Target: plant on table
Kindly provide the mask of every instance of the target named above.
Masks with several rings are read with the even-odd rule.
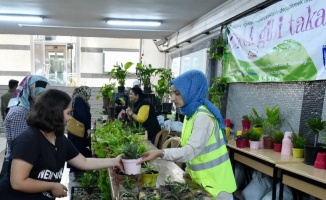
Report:
[[[105,98],[105,97],[109,99],[110,102],[112,102],[114,98],[115,88],[115,84],[113,83],[109,84],[105,84],[100,88],[99,93],[96,97],[96,101],[97,100],[101,98]]]
[[[314,143],[314,147],[318,146],[317,145],[318,140],[319,136],[320,133],[325,134],[326,121],[323,121],[321,118],[317,117],[316,117],[309,120],[308,120],[306,124],[308,128],[309,128],[311,133],[315,134]],[[323,139],[325,137],[324,135]]]
[[[136,66],[137,72],[144,87],[144,89],[145,91],[145,88],[149,88],[151,85],[151,79],[155,78],[153,76],[157,73],[157,69],[152,67],[152,65],[151,64],[147,65],[142,65],[141,63],[137,63],[137,68]]]
[[[157,85],[153,85],[154,88],[157,95],[156,101],[157,99],[157,104],[163,104],[161,103],[166,102],[168,101],[163,99],[168,99],[168,95],[170,94],[170,88],[171,82],[174,77],[173,78],[172,70],[169,68],[158,68],[157,70],[157,74],[159,74],[159,80],[157,81]]]
[[[282,132],[278,130],[277,129],[272,137],[273,144],[274,143],[281,144],[284,136],[283,132]]]
[[[263,131],[265,135],[272,137],[276,130],[277,129],[279,128],[281,122],[280,115],[280,110],[278,106],[274,106],[273,108],[268,108],[270,107],[266,105],[265,107],[266,113],[266,118],[263,122]]]
[[[256,109],[254,108],[252,108],[252,112],[249,117],[251,122],[252,123],[254,128],[261,128],[263,127],[263,123],[265,119],[264,120],[263,116],[259,115]]]
[[[261,137],[262,137],[262,133],[253,129],[251,129],[246,132],[246,137],[248,137],[250,141],[260,141]]]
[[[128,62],[123,65],[122,63],[119,65],[114,65],[111,71],[107,73],[114,79],[117,80],[119,86],[123,86],[124,88],[126,78],[129,73],[128,74],[128,70],[133,64],[132,62]]]
[[[297,134],[293,133],[290,138],[291,141],[293,145],[293,148],[302,149],[303,149],[306,142],[306,138],[303,137]]]

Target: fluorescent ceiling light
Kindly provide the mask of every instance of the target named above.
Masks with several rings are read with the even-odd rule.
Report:
[[[106,23],[110,25],[125,26],[156,26],[160,26],[161,24],[161,22],[159,21],[154,21],[138,20],[128,20],[112,19],[108,19],[107,18]]]
[[[4,14],[0,14],[0,21],[12,21],[29,22],[39,22],[43,21],[44,18],[40,16],[26,15],[14,15]]]

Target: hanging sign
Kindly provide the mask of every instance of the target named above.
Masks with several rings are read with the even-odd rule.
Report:
[[[326,79],[326,4],[324,0],[283,0],[263,10],[241,19],[233,22],[227,26],[226,32],[228,43],[225,53],[223,75],[229,77],[232,82],[275,82],[304,81]]]

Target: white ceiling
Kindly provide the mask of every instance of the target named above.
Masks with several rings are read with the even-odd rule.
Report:
[[[31,23],[9,22],[0,21],[0,34],[16,34],[39,35],[55,35],[78,36],[100,37],[129,38],[155,39],[166,38],[227,1],[228,0],[0,0],[0,14],[6,14],[10,13],[17,14],[21,14],[40,15],[45,17],[45,21],[38,23]],[[105,23],[105,18],[120,18],[160,20],[162,23],[161,27],[132,29],[128,28],[111,27]],[[21,28],[17,24],[22,24]]]

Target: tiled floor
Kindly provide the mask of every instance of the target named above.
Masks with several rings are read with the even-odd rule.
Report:
[[[78,186],[78,182],[70,182],[69,177],[69,168],[68,168],[65,166],[61,182],[63,184],[68,188],[68,196],[64,198],[57,198],[57,200],[70,200],[71,196],[71,187],[74,186]],[[4,155],[5,153],[6,141],[4,133],[0,133],[0,171],[1,171]]]

